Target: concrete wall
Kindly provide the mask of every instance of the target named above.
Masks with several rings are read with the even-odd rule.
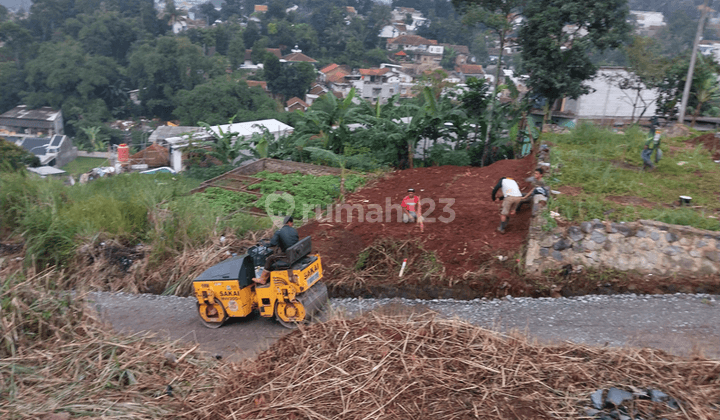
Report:
[[[547,231],[543,230],[544,219],[540,216],[534,218],[530,231],[526,262],[527,271],[537,273],[547,269],[555,269],[568,264],[612,268],[623,271],[634,270],[645,273],[664,274],[682,273],[705,274],[715,274],[720,272],[720,232],[703,230],[690,227],[666,224],[661,222],[645,220],[629,223],[613,223],[596,220]]]

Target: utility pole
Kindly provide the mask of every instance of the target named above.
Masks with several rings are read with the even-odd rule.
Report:
[[[678,117],[677,124],[684,124],[685,113],[688,101],[696,61],[696,57],[700,39],[702,34],[709,4],[709,0],[705,0],[704,3],[694,42],[692,53],[685,84]]]

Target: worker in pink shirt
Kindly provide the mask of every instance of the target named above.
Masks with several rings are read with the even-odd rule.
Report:
[[[413,187],[408,190],[408,194],[402,201],[401,205],[403,212],[403,222],[406,223],[415,222],[419,223],[422,231],[424,231],[424,225],[422,221],[422,217],[420,215],[420,200],[419,196],[416,196]]]

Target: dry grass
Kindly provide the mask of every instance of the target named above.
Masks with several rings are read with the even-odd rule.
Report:
[[[432,284],[444,278],[445,270],[435,253],[423,249],[421,242],[417,239],[399,240],[391,238],[380,238],[360,253],[355,268],[348,268],[338,264],[330,264],[329,268],[332,275],[325,278],[325,282],[330,286],[342,286],[354,290],[372,285],[385,284],[391,284],[395,286],[409,286],[421,284]],[[406,268],[403,273],[403,277],[399,277],[400,270],[404,259],[407,259]]]
[[[229,233],[221,243],[220,235],[209,239],[206,243],[198,247],[185,246],[183,251],[168,257],[158,263],[152,263],[149,257],[149,249],[142,246],[129,248],[112,241],[104,241],[97,238],[78,248],[76,257],[71,266],[75,269],[66,275],[64,288],[87,287],[95,290],[137,292],[187,296],[191,292],[193,279],[210,267],[230,257],[233,253],[242,254],[251,246],[255,245],[259,239],[272,236],[273,229],[263,231],[249,232],[241,239]],[[131,264],[127,264],[129,258],[133,260]]]
[[[50,270],[24,278],[17,272],[5,276],[0,291],[2,334],[0,340],[0,419],[49,418],[50,413],[61,413],[60,419],[75,416],[87,416],[118,419],[137,419],[174,418],[174,413],[189,409],[187,398],[193,394],[215,386],[217,375],[223,367],[195,356],[194,348],[174,343],[162,343],[138,336],[125,337],[114,334],[85,309],[84,300],[80,292],[76,297],[66,292],[52,292],[52,285],[61,274]]]
[[[457,321],[438,320],[428,315],[393,317],[370,314],[351,320],[336,320],[302,329],[283,338],[256,360],[235,366],[215,392],[196,397],[194,409],[183,413],[183,418],[284,419],[528,419],[585,418],[584,408],[590,405],[589,394],[600,388],[654,388],[664,391],[679,402],[681,409],[673,410],[664,403],[652,403],[648,400],[635,400],[629,408],[645,419],[717,419],[720,415],[720,362],[700,359],[681,359],[656,350],[603,349],[576,345],[543,346],[530,343],[522,338],[502,335]]]

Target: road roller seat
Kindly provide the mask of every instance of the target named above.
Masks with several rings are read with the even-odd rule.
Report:
[[[311,243],[311,237],[309,236],[299,241],[285,251],[285,257],[275,262],[273,269],[289,269],[298,261],[310,254],[312,248]]]

